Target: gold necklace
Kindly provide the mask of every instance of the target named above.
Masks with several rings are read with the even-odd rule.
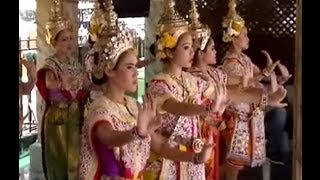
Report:
[[[168,72],[167,73],[170,77],[172,79],[179,85],[182,87],[182,97],[184,102],[192,104],[196,104],[196,100],[195,98],[190,96],[190,92],[191,92],[187,86],[185,86],[185,83],[183,75],[181,73],[181,77],[180,79],[172,74]],[[186,95],[185,93],[186,91]]]
[[[185,86],[184,86],[182,74],[181,74],[180,78],[179,78],[171,73],[167,72],[167,73],[170,77],[172,79],[175,81],[181,86],[185,89]]]
[[[181,78],[179,78],[171,73],[167,72],[166,72],[170,77],[171,79],[175,81],[178,85],[182,87],[182,95],[184,99],[185,97],[184,98],[185,94],[185,90],[187,94],[189,94],[189,90],[188,89],[185,85],[184,83],[182,73],[180,77]]]
[[[128,104],[126,99],[125,98],[125,103],[119,105],[119,103],[115,102],[105,94],[104,95],[113,105],[114,106],[110,109],[120,115],[120,118],[118,118],[119,120],[130,124],[131,125],[136,122],[136,118],[132,112],[130,110],[127,105]]]

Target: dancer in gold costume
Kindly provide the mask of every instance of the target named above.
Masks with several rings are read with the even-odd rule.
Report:
[[[255,103],[234,103],[229,106],[225,112],[227,129],[223,132],[227,147],[225,170],[225,176],[227,180],[236,180],[240,169],[247,165],[253,167],[261,165],[265,160],[265,143],[264,120],[264,115],[265,97],[262,97],[262,106]],[[229,48],[223,59],[223,70],[228,74],[228,84],[234,85],[238,84],[240,91],[249,87],[255,87],[263,90],[268,93],[279,91],[287,92],[281,84],[286,81],[289,77],[281,78],[280,82],[274,72],[274,67],[279,66],[283,73],[286,68],[278,62],[274,63],[266,51],[261,52],[267,57],[268,63],[266,68],[262,71],[255,65],[251,61],[249,57],[241,52],[249,47],[249,39],[247,35],[247,29],[245,26],[245,22],[236,11],[236,5],[235,0],[229,0],[229,11],[223,22],[224,33],[223,36],[223,41],[229,44]],[[268,87],[259,82],[262,79],[267,79],[271,80],[271,86]],[[270,106],[279,107],[285,106],[286,104],[279,103],[281,104],[269,104]]]
[[[191,0],[190,21],[190,29],[193,39],[193,46],[195,53],[192,67],[189,69],[187,71],[194,75],[199,77],[208,82],[215,83],[219,84],[225,88],[226,88],[227,76],[222,70],[211,66],[216,64],[216,52],[213,39],[211,37],[211,31],[209,27],[205,25],[200,22],[195,0]],[[201,127],[202,137],[206,139],[208,138],[208,131],[211,127],[213,130],[213,135],[215,146],[212,152],[210,160],[205,163],[205,167],[206,177],[207,180],[220,180],[220,162],[219,158],[220,152],[220,131],[225,129],[225,125],[221,115],[217,114],[213,114],[210,116],[200,116],[201,120]],[[231,93],[229,88],[229,93],[227,90],[227,95]]]
[[[112,0],[108,0],[104,5],[95,10],[94,17],[99,16],[100,19],[91,20],[91,30],[97,25],[97,37],[94,43],[92,51],[96,54],[95,63],[92,67],[93,72],[101,77],[104,77],[101,86],[105,86],[101,90],[102,93],[100,97],[93,100],[89,107],[83,129],[81,152],[80,180],[121,179],[139,179],[141,170],[142,172],[145,162],[149,155],[150,145],[150,136],[147,128],[154,119],[154,114],[150,105],[150,101],[145,102],[142,109],[138,108],[137,103],[134,99],[124,95],[128,91],[135,91],[137,86],[137,71],[135,65],[138,62],[133,50],[134,49],[133,38],[126,28],[120,29],[117,24],[117,15],[114,11]],[[150,126],[150,132],[156,125],[154,123],[154,127]]]
[[[46,59],[46,63],[38,72],[38,76],[37,87],[42,97],[46,103],[46,108],[44,116],[42,120],[41,141],[43,151],[43,163],[45,176],[49,180],[58,180],[63,179],[74,180],[78,180],[79,151],[80,144],[80,128],[83,117],[83,110],[84,104],[87,94],[83,87],[88,85],[88,80],[86,79],[80,63],[72,56],[73,46],[73,37],[72,33],[73,29],[69,21],[63,15],[61,0],[52,0],[51,16],[46,26],[47,34],[47,43],[54,47],[55,53]]]
[[[92,103],[89,108],[88,115],[84,124],[82,140],[81,153],[80,180],[95,179],[142,179],[141,174],[145,167],[146,162],[149,157],[150,148],[154,151],[159,153],[162,157],[177,161],[201,163],[208,159],[212,150],[210,143],[213,143],[209,139],[201,152],[197,154],[186,152],[182,152],[168,145],[168,139],[160,134],[154,132],[161,124],[160,119],[156,119],[156,113],[152,98],[147,97],[140,109],[136,100],[125,95],[125,93],[135,91],[137,86],[137,72],[136,65],[138,61],[134,53],[134,48],[133,39],[130,33],[127,29],[122,27],[122,29],[117,26],[117,16],[113,10],[112,0],[108,0],[104,16],[107,23],[105,27],[103,35],[97,41],[94,46],[99,54],[99,64],[97,67],[107,76],[107,82],[103,91],[103,95]]]
[[[256,104],[260,102],[260,98],[263,94],[263,91],[253,87],[248,88],[240,92],[238,87],[233,85],[227,85],[227,74],[219,68],[212,66],[216,64],[216,54],[215,45],[213,39],[209,36],[211,35],[211,31],[207,25],[200,23],[195,1],[191,0],[190,23],[190,29],[193,39],[193,46],[195,51],[195,55],[193,61],[193,67],[187,70],[192,74],[196,76],[200,77],[204,80],[210,83],[215,83],[220,84],[227,89],[227,97],[231,103],[243,102],[252,103],[256,103]],[[220,131],[224,130],[226,126],[224,122],[222,117],[217,114],[214,114],[210,116],[201,116],[202,121],[201,130],[203,138],[208,138],[208,130],[211,126],[214,131],[214,138],[215,146],[212,152],[212,157],[206,164],[206,178],[210,180],[215,180],[220,179],[220,135]],[[273,94],[268,95],[269,99],[268,104],[271,103],[272,104],[274,100],[279,103],[283,99],[285,95],[285,91],[280,90]]]
[[[189,25],[174,9],[174,1],[170,0],[164,1],[164,12],[160,18],[158,30],[157,34],[159,38],[155,45],[157,59],[161,59],[165,67],[162,72],[156,75],[149,83],[147,93],[153,98],[162,122],[161,127],[156,131],[169,139],[168,144],[181,152],[186,152],[198,154],[202,152],[203,140],[201,136],[200,123],[198,115],[206,115],[212,112],[216,112],[224,107],[226,90],[218,84],[211,84],[213,86],[207,86],[210,84],[182,70],[182,68],[191,68],[194,52],[192,46],[192,37],[189,31]],[[167,159],[161,156],[161,152],[153,152],[146,169],[145,179],[157,179],[174,180],[179,179],[183,180],[190,179],[205,179],[205,171],[203,162],[178,162]],[[206,104],[202,103],[202,96],[209,96],[216,100],[212,103]]]

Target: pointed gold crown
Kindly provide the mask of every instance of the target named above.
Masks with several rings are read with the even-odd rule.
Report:
[[[97,1],[99,0],[95,0],[94,3],[94,9],[91,18],[89,26],[89,33],[90,37],[93,42],[96,42],[98,38],[98,36],[100,36],[102,32],[102,23],[104,11],[105,4],[101,4]]]
[[[72,30],[72,26],[70,22],[64,17],[63,16],[63,8],[61,0],[52,0],[51,15],[49,20],[46,25],[46,37],[47,43],[53,45],[53,42],[56,37],[60,31],[61,32],[63,30],[68,29]]]
[[[158,23],[157,32],[156,32],[159,37],[159,38],[156,43],[156,53],[157,59],[162,59],[166,57],[166,53],[165,55],[164,50],[166,48],[170,48],[170,49],[175,47],[178,40],[179,36],[186,32],[188,32],[188,22],[176,12],[175,8],[175,4],[174,0],[164,0],[164,11]]]
[[[243,18],[237,13],[236,8],[236,0],[229,0],[229,5],[228,3],[229,10],[228,14],[224,18],[222,25],[224,29],[223,36],[223,40],[224,42],[228,42],[232,41],[232,38],[240,35],[241,32],[244,26],[245,26],[245,22]]]
[[[199,21],[199,13],[198,13],[196,5],[195,0],[191,0],[191,4],[190,17],[191,21],[190,28],[191,33],[194,40],[194,46],[197,50],[198,49],[204,50],[209,39],[211,34],[211,31],[207,24],[206,26]]]
[[[125,27],[119,28],[117,21],[117,15],[114,11],[114,8],[112,0],[106,0],[106,10],[103,15],[101,36],[97,40],[94,46],[95,50],[99,53],[99,63],[97,72],[103,73],[104,69],[106,65],[109,69],[113,69],[117,63],[119,56],[124,52],[130,49],[134,49],[134,41],[132,33]]]
[[[104,5],[104,12],[102,16],[101,25],[101,31],[100,36],[103,37],[110,36],[116,34],[117,34],[119,28],[118,25],[118,17],[114,10],[113,1],[114,0],[105,0]]]

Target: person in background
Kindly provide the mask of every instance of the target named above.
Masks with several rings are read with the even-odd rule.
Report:
[[[267,159],[272,163],[280,165],[284,165],[288,163],[289,157],[289,148],[288,139],[284,139],[288,136],[285,137],[286,129],[291,122],[288,116],[291,116],[292,112],[288,112],[290,109],[291,104],[288,101],[288,97],[286,97],[286,101],[289,105],[286,107],[271,107],[266,113],[265,121],[266,125],[266,135],[268,140],[266,144],[267,150]],[[283,83],[287,82],[288,79],[292,76],[286,67],[280,63],[277,66],[281,74],[277,79],[284,79]]]
[[[21,131],[23,123],[23,121],[25,118],[23,116],[23,112],[22,99],[22,95],[29,95],[34,87],[36,82],[37,77],[36,72],[36,68],[35,64],[31,61],[26,61],[28,60],[21,59],[19,63],[19,132]],[[22,82],[22,65],[26,68],[27,72],[28,80],[27,82]]]

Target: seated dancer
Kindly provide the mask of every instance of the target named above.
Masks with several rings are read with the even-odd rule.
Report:
[[[264,106],[267,105],[266,100],[266,96],[263,96],[261,100],[263,106],[253,103],[233,103],[227,108],[225,113],[226,117],[226,122],[227,128],[222,132],[226,142],[226,146],[225,173],[226,180],[236,180],[238,176],[238,172],[246,165],[253,167],[261,165],[265,160],[266,153],[265,146],[264,113]],[[260,88],[269,93],[281,90],[287,91],[277,82],[277,78],[273,70],[279,62],[274,63],[268,60],[268,66],[261,72],[242,51],[248,48],[249,39],[247,35],[247,31],[244,20],[236,13],[236,4],[234,0],[229,0],[229,11],[223,22],[224,32],[222,40],[230,45],[223,60],[223,70],[228,74],[228,84],[239,84],[239,91],[241,92],[248,87],[255,87]],[[264,75],[271,79],[271,86],[268,88],[259,82]],[[271,103],[270,106],[279,107],[283,107],[287,105],[282,103],[274,104]]]
[[[92,103],[89,108],[88,115],[84,123],[81,150],[80,180],[119,179],[140,179],[149,155],[150,148],[159,153],[163,157],[177,161],[201,163],[208,159],[212,150],[212,139],[207,141],[201,152],[197,154],[178,151],[167,144],[168,139],[154,132],[160,126],[161,122],[156,117],[156,113],[152,98],[146,96],[144,102],[141,106],[132,98],[125,95],[126,91],[135,91],[137,86],[137,72],[136,65],[138,61],[134,53],[134,47],[133,38],[129,31],[125,28],[120,29],[117,25],[117,16],[113,10],[112,0],[107,0],[106,5],[105,18],[108,23],[105,27],[104,32],[94,45],[99,54],[98,66],[102,72],[106,75],[108,83],[105,84],[106,88],[103,88],[103,95]]]
[[[51,10],[51,16],[46,26],[47,34],[47,43],[54,48],[55,53],[47,58],[44,66],[37,73],[38,80],[36,84],[39,91],[46,104],[46,109],[42,120],[41,133],[41,144],[43,156],[43,167],[46,179],[51,180],[63,179],[74,180],[78,179],[78,174],[80,139],[80,127],[83,120],[83,109],[85,100],[87,96],[86,83],[86,79],[80,63],[72,55],[74,38],[72,34],[73,29],[69,21],[63,17],[62,4],[61,0],[53,0],[53,6]]]
[[[34,87],[36,82],[36,69],[35,65],[32,61],[28,61],[23,59],[19,62],[19,102],[19,132],[21,131],[23,123],[24,118],[23,115],[22,103],[21,102],[22,95],[29,95]],[[22,76],[22,65],[23,65],[26,67],[28,79],[28,82],[22,82],[21,78]]]

